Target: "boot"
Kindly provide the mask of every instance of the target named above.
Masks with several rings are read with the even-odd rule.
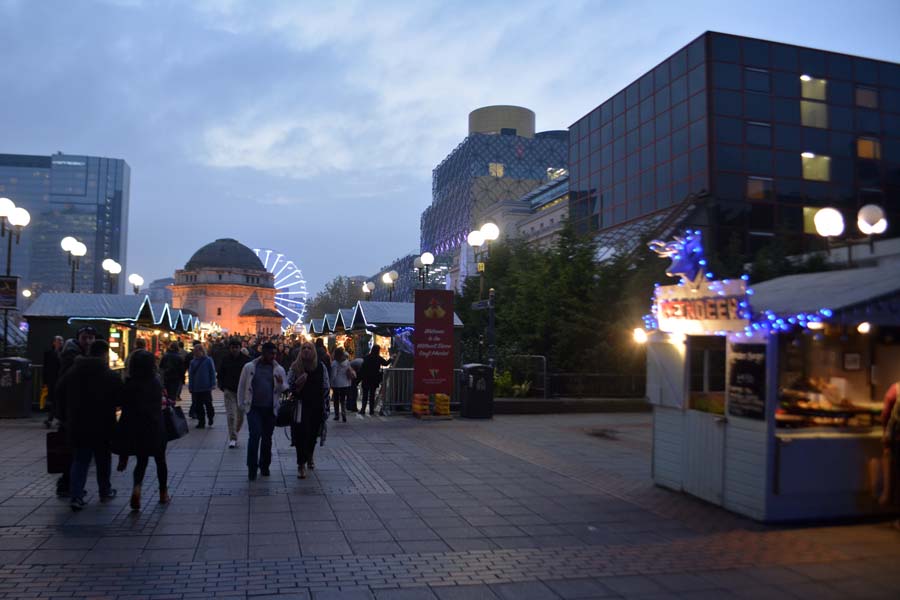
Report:
[[[159,504],[168,504],[171,499],[166,489],[159,489]]]
[[[140,511],[141,495],[141,485],[134,485],[130,500],[130,506],[133,511]]]
[[[303,464],[301,464],[298,469],[298,478],[303,479],[305,479],[307,476],[306,466]]]

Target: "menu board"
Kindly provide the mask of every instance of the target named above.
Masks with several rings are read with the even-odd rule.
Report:
[[[732,343],[730,349],[728,369],[728,414],[733,416],[761,420],[765,420],[766,396],[766,344],[750,344]]]

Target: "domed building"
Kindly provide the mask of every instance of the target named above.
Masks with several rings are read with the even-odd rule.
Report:
[[[234,334],[280,334],[282,316],[275,308],[275,295],[274,278],[251,249],[233,239],[218,240],[199,248],[181,270],[175,271],[175,282],[171,285],[173,305],[193,311],[199,315],[201,322],[215,322],[228,332]]]

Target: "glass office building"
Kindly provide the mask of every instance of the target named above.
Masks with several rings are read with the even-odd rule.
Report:
[[[76,273],[76,292],[109,292],[109,284],[101,265],[104,258],[112,258],[123,266],[122,274],[118,277],[117,292],[123,293],[127,284],[126,256],[130,169],[125,160],[62,154],[40,156],[0,154],[0,196],[8,197],[31,213],[31,223],[23,230],[19,246],[14,245],[12,274],[20,276],[20,288],[29,288],[36,294],[47,291],[70,291],[71,270],[66,253],[59,246],[64,236],[74,236],[89,248]]]
[[[601,238],[642,222],[660,222],[667,212],[676,212],[687,198],[704,197],[703,205],[690,216],[691,224],[705,228],[714,250],[736,252],[747,258],[777,238],[789,253],[821,248],[811,218],[820,207],[833,206],[843,211],[848,230],[855,230],[856,212],[861,205],[875,203],[887,210],[890,228],[886,235],[896,235],[900,206],[900,65],[892,63],[708,31],[573,124],[570,129],[569,158],[572,218],[581,232],[597,231]]]

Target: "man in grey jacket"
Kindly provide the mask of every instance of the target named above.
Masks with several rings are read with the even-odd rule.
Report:
[[[285,369],[275,361],[276,346],[270,342],[262,345],[262,353],[260,357],[244,365],[240,377],[238,391],[238,404],[247,417],[249,433],[247,456],[248,477],[252,482],[257,476],[257,470],[264,476],[270,476],[272,440],[281,394],[288,389]]]

